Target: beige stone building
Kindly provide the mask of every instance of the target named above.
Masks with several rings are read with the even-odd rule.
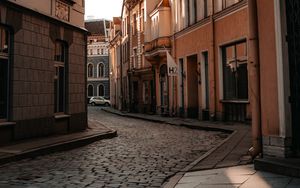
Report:
[[[155,86],[154,77],[154,72],[150,63],[145,59],[144,52],[145,24],[146,19],[145,16],[145,0],[124,0],[123,3],[122,13],[121,36],[121,68],[120,72],[122,80],[121,89],[122,93],[121,97],[123,110],[127,110],[132,112],[136,112],[151,113],[155,112],[155,95],[154,91]]]
[[[115,108],[119,110],[122,110],[122,82],[121,84],[122,80],[121,72],[122,68],[121,59],[121,18],[119,17],[114,17],[110,28],[110,34],[109,39],[110,43],[109,48],[109,52],[110,74],[110,97],[111,105]]]
[[[33,0],[8,0],[0,2],[0,105],[0,144],[5,144],[17,140],[48,135],[52,134],[73,132],[85,129],[87,125],[86,92],[86,32],[84,28],[84,0],[51,0],[47,1]]]

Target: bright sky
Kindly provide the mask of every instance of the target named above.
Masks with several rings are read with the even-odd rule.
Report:
[[[85,19],[92,17],[95,19],[105,18],[111,20],[112,20],[113,17],[117,17],[121,16],[121,12],[123,0],[85,0]]]

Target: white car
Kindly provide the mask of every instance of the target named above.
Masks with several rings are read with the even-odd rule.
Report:
[[[110,101],[105,99],[105,98],[98,96],[100,97],[93,97],[89,100],[89,104],[93,105],[91,106],[99,105],[110,106]]]

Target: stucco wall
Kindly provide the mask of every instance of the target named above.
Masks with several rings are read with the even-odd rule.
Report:
[[[261,1],[258,3],[259,31],[260,59],[261,86],[261,119],[263,135],[279,135],[279,126],[278,103],[277,73],[276,56],[276,47],[275,34],[274,11],[274,1]]]

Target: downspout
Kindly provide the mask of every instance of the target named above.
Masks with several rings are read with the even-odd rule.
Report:
[[[87,74],[87,65],[88,61],[87,54],[88,46],[87,42],[88,38],[88,33],[85,33],[84,36],[85,44],[84,46],[85,50],[84,54],[85,54],[84,64],[85,62],[84,70],[85,74],[84,72],[85,82],[85,95],[84,93],[85,101],[85,113],[86,117],[85,121],[86,127],[84,128],[88,128],[88,102],[87,100],[88,96],[87,91],[87,87],[86,87],[88,83],[87,82],[88,75]]]
[[[249,55],[248,59],[250,87],[250,101],[252,112],[252,146],[249,150],[249,152],[253,158],[260,154],[262,150],[262,141],[261,120],[260,97],[260,73],[259,56],[258,33],[258,28],[257,5],[257,1],[255,0],[248,1],[249,21],[249,38],[248,42],[249,50],[248,48]]]
[[[212,10],[210,18],[211,24],[212,37],[211,44],[211,53],[212,51],[211,58],[211,63],[213,66],[213,74],[214,72],[213,78],[214,78],[212,86],[215,88],[213,88],[214,90],[213,100],[214,112],[210,115],[211,120],[216,120],[217,104],[216,81],[216,73],[215,56],[215,25],[213,16],[215,11],[214,12],[215,5],[214,0],[210,2],[212,2]]]
[[[120,56],[120,60],[119,58],[120,64],[120,88],[121,92],[120,90],[121,94],[120,92],[121,100],[121,110],[124,110],[124,102],[123,87],[123,47],[122,40],[123,32],[121,32],[120,35],[120,40],[119,38],[117,39],[121,41],[117,41],[120,42],[120,46],[119,44],[120,50],[119,48]],[[118,44],[117,42],[117,46],[118,48]],[[122,24],[121,27],[122,29]],[[121,23],[123,23],[122,21]]]

